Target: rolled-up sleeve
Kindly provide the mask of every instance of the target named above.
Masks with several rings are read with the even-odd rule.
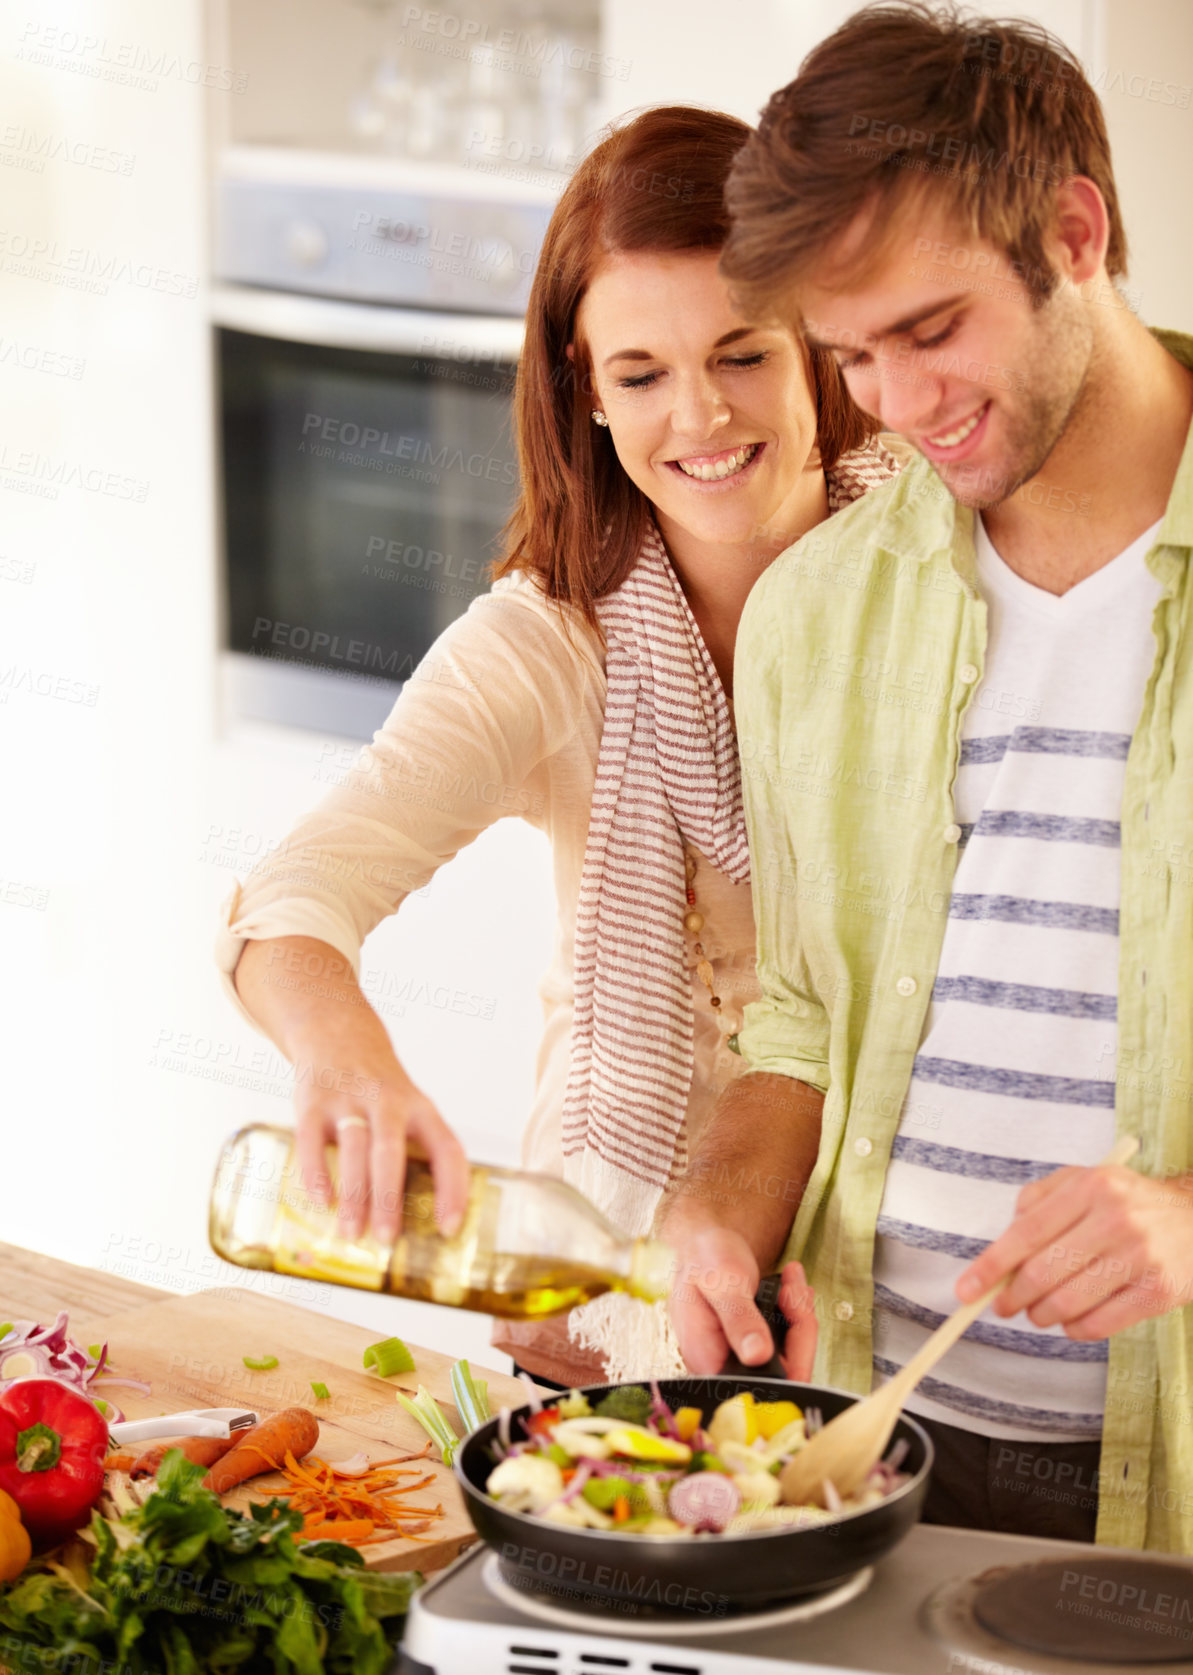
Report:
[[[791,1076],[824,1091],[828,1089],[830,1018],[816,991],[800,929],[795,826],[788,803],[798,793],[783,770],[780,743],[784,697],[782,624],[766,603],[766,579],[752,593],[742,618],[735,653],[735,702],[745,810],[751,853],[753,899],[757,942],[757,974],[763,997],[746,1007],[738,1046],[751,1069]]]
[[[237,995],[232,977],[246,941],[302,935],[328,943],[359,973],[360,947],[369,933],[440,867],[496,820],[515,814],[541,824],[543,799],[530,783],[541,763],[562,747],[579,723],[586,685],[603,676],[589,636],[571,626],[572,639],[554,607],[526,599],[528,583],[484,595],[440,637],[405,686],[387,720],[335,787],[233,891],[224,905],[215,953],[226,991],[243,1016],[253,1022]]]

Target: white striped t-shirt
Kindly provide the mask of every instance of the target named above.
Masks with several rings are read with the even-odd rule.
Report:
[[[1151,613],[1162,589],[1144,561],[1158,524],[1101,569],[1059,597],[1023,581],[998,555],[976,519],[978,583],[989,613],[985,674],[965,716],[954,803],[962,841],[940,965],[889,1165],[875,1246],[874,1383],[903,1366],[957,1302],[953,1286],[961,1270],[1010,1223],[1021,1186],[1066,1164],[1094,1164],[1113,1145],[1120,876],[1120,814],[1127,752],[1155,655]],[[987,1310],[921,1384],[907,1407],[930,1418],[997,1437],[1071,1442],[1101,1435],[1108,1343],[1071,1341],[1060,1327],[1037,1329],[1023,1312],[1007,1321]]]

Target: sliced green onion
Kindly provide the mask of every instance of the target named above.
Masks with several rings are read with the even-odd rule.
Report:
[[[243,1363],[248,1370],[259,1371],[273,1370],[279,1365],[277,1357],[272,1355],[267,1355],[261,1358],[243,1357]]]
[[[415,1363],[409,1350],[400,1338],[392,1337],[371,1345],[364,1351],[363,1364],[366,1370],[375,1369],[382,1378],[414,1370]]]
[[[13,1322],[1,1324],[0,1327],[0,1339],[7,1335],[13,1328]]]
[[[327,1400],[329,1397],[329,1390],[327,1385],[320,1381],[312,1381],[310,1386],[316,1398],[320,1400]]]
[[[487,1397],[487,1382],[474,1379],[467,1360],[460,1360],[453,1365],[450,1376],[451,1384],[457,1408],[469,1432],[476,1430],[492,1417]]]
[[[459,1440],[447,1422],[437,1403],[424,1386],[420,1385],[416,1396],[413,1400],[400,1391],[395,1392],[397,1401],[420,1425],[440,1448],[444,1462],[451,1466]]]
[[[106,1418],[111,1410],[109,1404],[103,1398],[92,1398],[101,1416]]]
[[[102,1346],[99,1343],[88,1346],[88,1354],[93,1359],[98,1360],[101,1353]]]

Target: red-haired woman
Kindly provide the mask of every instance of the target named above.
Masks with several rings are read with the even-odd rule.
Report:
[[[661,1195],[726,1085],[744,1067],[732,1048],[744,1004],[757,997],[748,855],[732,709],[734,636],[748,591],[768,562],[817,523],[897,469],[848,398],[834,364],[779,321],[742,318],[716,268],[728,232],[722,190],[747,125],[719,113],[680,107],[650,110],[613,132],[585,159],[563,193],[544,241],[529,304],[515,403],[522,487],[494,587],[444,633],[427,659],[437,678],[411,681],[351,775],[233,897],[219,959],[246,1014],[295,1060],[337,1072],[303,1079],[296,1101],[299,1156],[313,1178],[326,1141],[338,1142],[348,1225],[374,1187],[378,1229],[400,1188],[406,1134],[418,1138],[433,1163],[440,1216],[449,1227],[464,1207],[465,1157],[429,1097],[409,1079],[354,976],[363,937],[409,893],[510,807],[524,810],[552,841],[559,921],[555,961],[543,987],[546,1015],[535,1101],[523,1142],[524,1166],[568,1178],[628,1235],[648,1232]],[[495,1341],[533,1375],[567,1384],[681,1370],[665,1311],[616,1297],[545,1323],[499,1323]],[[316,994],[267,982],[279,942],[340,972]],[[815,1324],[805,1309],[791,1343],[788,1368],[806,1378]],[[511,791],[502,808],[482,796],[495,779]],[[425,798],[427,776],[460,792]]]

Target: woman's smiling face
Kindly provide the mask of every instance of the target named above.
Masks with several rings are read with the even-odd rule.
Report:
[[[604,410],[620,465],[655,507],[661,531],[670,546],[679,530],[700,543],[786,545],[789,530],[801,528],[800,508],[807,501],[811,475],[819,476],[815,403],[804,353],[794,332],[777,324],[756,325],[736,313],[714,252],[619,254],[607,256],[584,294],[577,316],[577,334],[587,346],[592,372],[592,407]]]

